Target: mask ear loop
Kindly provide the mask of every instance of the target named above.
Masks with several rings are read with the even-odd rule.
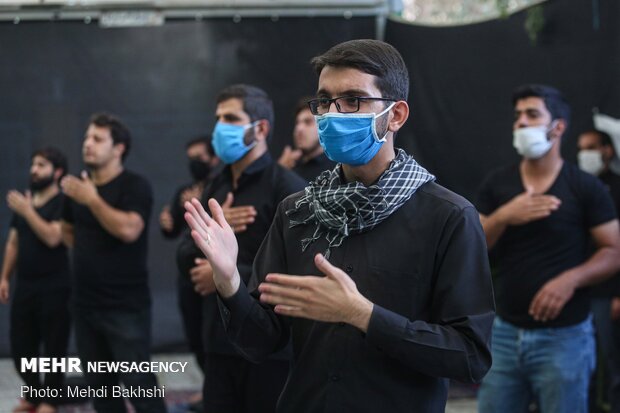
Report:
[[[551,140],[550,133],[558,124],[559,123],[559,119],[554,119],[550,124],[548,130],[547,128],[546,134],[547,140]]]
[[[379,138],[377,134],[376,125],[376,119],[382,116],[390,110],[395,106],[396,102],[392,102],[388,107],[378,114],[377,114],[373,116],[372,125],[372,130],[373,138],[374,138],[376,142],[386,142],[386,138],[388,133],[389,133],[389,127],[386,131],[382,138]]]
[[[259,119],[245,126],[244,131],[244,136],[246,131],[254,127],[259,124],[260,120],[261,119]],[[254,136],[254,140],[248,145],[243,144],[247,149],[248,151],[252,149],[253,147],[257,145],[258,142],[256,138]]]

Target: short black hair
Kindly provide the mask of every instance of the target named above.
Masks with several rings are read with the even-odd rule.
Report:
[[[544,102],[547,109],[550,113],[552,117],[552,120],[563,119],[566,123],[568,125],[570,121],[571,110],[569,105],[560,91],[557,89],[547,85],[537,84],[526,84],[518,87],[513,91],[512,100],[513,107],[515,106],[518,100],[534,97],[541,98]]]
[[[409,91],[409,75],[401,54],[391,45],[382,41],[370,39],[359,39],[341,43],[331,48],[323,54],[312,58],[311,63],[319,76],[325,66],[348,68],[353,68],[376,77],[375,84],[381,93],[382,97],[397,100],[407,100]]]
[[[299,114],[299,113],[305,110],[310,110],[309,106],[308,105],[308,101],[309,101],[315,98],[311,96],[304,96],[298,100],[294,108],[294,114],[293,112],[295,119]]]
[[[255,86],[244,84],[235,84],[227,87],[220,91],[216,98],[216,103],[218,104],[230,99],[238,99],[242,101],[243,109],[249,116],[252,122],[263,119],[269,121],[269,136],[271,136],[274,126],[274,113],[273,102],[267,93],[262,89]]]
[[[68,164],[66,156],[57,148],[49,146],[38,149],[33,152],[31,156],[31,161],[36,156],[40,156],[50,162],[55,170],[62,170],[61,178],[67,174],[68,170]]]
[[[214,152],[212,144],[212,136],[209,134],[205,135],[202,135],[194,138],[190,140],[186,143],[185,148],[188,149],[192,146],[199,144],[203,144],[206,146],[207,152],[210,156],[214,156]]]
[[[592,130],[587,130],[581,133],[580,135],[588,134],[592,134],[598,136],[599,138],[600,144],[603,146],[611,146],[613,150],[614,149],[613,142],[611,136],[607,133],[603,131],[595,129],[590,129]]]
[[[123,144],[125,149],[122,155],[122,160],[124,161],[128,154],[131,146],[131,135],[128,129],[118,117],[104,112],[100,112],[92,115],[89,123],[99,127],[109,128],[114,145],[119,144]]]

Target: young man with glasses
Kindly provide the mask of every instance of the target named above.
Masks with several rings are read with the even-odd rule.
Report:
[[[356,40],[339,44],[312,61],[319,76],[317,99],[309,103],[316,117],[320,140],[329,158],[342,164],[333,171],[325,171],[303,191],[285,199],[279,206],[273,224],[256,257],[250,283],[242,282],[236,267],[237,243],[217,201],[209,200],[210,218],[196,199],[186,204],[188,221],[195,241],[211,261],[221,312],[229,338],[246,358],[257,361],[285,346],[292,339],[294,358],[287,383],[279,400],[277,412],[341,412],[345,411],[444,412],[449,378],[471,382],[479,381],[491,365],[489,341],[494,305],[484,237],[475,208],[463,198],[434,183],[434,177],[401,149],[394,149],[394,135],[408,119],[408,73],[400,54],[390,45],[376,40]]]

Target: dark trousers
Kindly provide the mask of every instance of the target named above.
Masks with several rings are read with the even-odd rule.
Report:
[[[610,313],[611,303],[611,299],[597,297],[592,300],[592,310],[594,317],[598,345],[603,359],[599,361],[598,368],[605,368],[608,378],[604,382],[607,391],[606,395],[611,405],[611,413],[620,413],[620,321],[611,319]]]
[[[204,372],[205,356],[203,342],[203,314],[202,305],[203,297],[194,290],[194,285],[188,277],[178,276],[178,303],[182,318],[185,336],[190,350],[194,355],[199,366]]]
[[[108,398],[94,398],[93,403],[96,411],[100,413],[127,413],[123,397],[112,398],[112,387],[122,383],[127,387],[151,389],[158,385],[155,375],[151,373],[106,373],[88,372],[86,363],[97,361],[120,361],[135,362],[150,361],[150,338],[151,318],[150,309],[134,310],[100,310],[79,308],[75,310],[74,321],[77,346],[87,384],[91,388],[99,389],[105,386],[108,390]],[[129,398],[137,413],[165,413],[166,409],[163,398]]]
[[[276,404],[287,378],[289,367],[289,361],[269,360],[259,364],[252,363],[238,356],[206,354],[205,379],[203,389],[203,397],[204,413],[274,413]]]
[[[11,352],[15,367],[20,376],[26,385],[38,389],[48,387],[52,389],[61,389],[64,382],[64,373],[46,373],[42,379],[40,373],[28,372],[21,372],[21,358],[48,357],[54,357],[59,358],[66,357],[70,330],[70,314],[68,308],[68,302],[70,294],[69,288],[47,288],[40,286],[27,286],[18,284],[12,302],[10,322],[10,338]],[[40,398],[27,398],[28,402],[36,404],[44,402],[56,406],[59,400]]]

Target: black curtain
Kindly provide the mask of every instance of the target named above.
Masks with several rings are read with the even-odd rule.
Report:
[[[472,25],[444,28],[421,27],[389,21],[385,38],[402,53],[410,72],[411,80],[410,96],[411,114],[409,122],[397,138],[422,164],[436,174],[440,183],[474,201],[481,179],[491,170],[519,158],[512,146],[512,120],[511,92],[516,86],[526,83],[545,83],[559,88],[572,106],[573,115],[570,127],[563,140],[563,155],[570,161],[575,161],[577,134],[592,125],[592,108],[597,107],[604,113],[620,117],[620,4],[615,0],[551,0],[543,4],[544,26],[535,45],[531,42],[524,27],[527,12],[523,11],[506,18]]]
[[[170,21],[160,27],[103,29],[97,25],[66,21],[9,23],[0,24],[0,191],[2,198],[10,188],[26,188],[31,151],[43,145],[54,145],[63,149],[69,158],[71,173],[81,171],[81,143],[89,115],[95,111],[104,110],[117,114],[128,124],[133,135],[133,146],[127,160],[127,167],[145,175],[154,186],[155,204],[149,230],[149,262],[154,303],[154,346],[160,350],[181,341],[182,335],[175,294],[174,242],[164,241],[160,234],[157,220],[161,207],[170,200],[176,187],[190,179],[184,153],[184,143],[199,134],[210,131],[214,125],[215,93],[226,85],[239,82],[254,84],[265,89],[274,98],[276,114],[275,134],[271,144],[272,154],[278,156],[284,144],[292,141],[293,108],[298,98],[316,92],[316,77],[308,63],[311,58],[337,43],[354,38],[371,38],[375,36],[375,17],[343,18],[318,17],[314,18],[281,18],[276,21],[266,18],[242,19],[238,24],[229,19]],[[0,305],[0,357],[8,354],[8,308]],[[0,201],[0,241],[4,246],[11,211]]]

